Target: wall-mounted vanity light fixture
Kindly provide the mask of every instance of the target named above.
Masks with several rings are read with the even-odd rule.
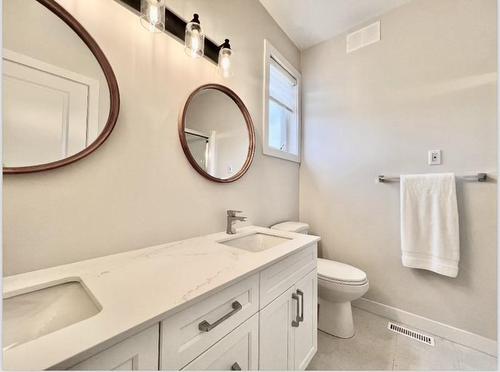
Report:
[[[192,20],[186,25],[185,32],[185,51],[187,55],[196,58],[202,57],[204,54],[204,46],[205,36],[199,20],[199,14],[194,14]]]
[[[225,39],[225,41],[219,48],[218,67],[219,73],[222,77],[226,78],[231,77],[234,73],[232,66],[232,56],[233,52],[229,43],[229,39]]]
[[[165,0],[141,0],[141,18],[140,16],[141,23],[145,28],[151,32],[163,32],[165,29]]]
[[[233,53],[227,39],[222,45],[216,44],[205,35],[201,26],[198,15],[195,14],[193,20],[188,23],[165,6],[165,0],[115,0],[141,17],[141,22],[147,30],[154,32],[163,31],[169,34],[185,45],[187,54],[194,57],[205,57],[217,65],[220,74],[225,77],[232,76],[231,57]],[[151,25],[156,23],[156,27]]]

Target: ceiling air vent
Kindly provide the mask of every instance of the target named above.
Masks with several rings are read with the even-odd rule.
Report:
[[[424,334],[420,332],[409,329],[407,327],[390,322],[388,324],[388,329],[394,332],[405,336],[426,344],[431,346],[435,346],[434,338],[430,336]]]
[[[380,20],[361,29],[347,35],[346,42],[346,49],[347,53],[350,53],[361,48],[374,43],[380,41]]]

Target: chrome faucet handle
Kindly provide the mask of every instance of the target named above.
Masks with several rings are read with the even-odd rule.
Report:
[[[227,216],[234,217],[236,217],[237,212],[238,213],[242,213],[242,211],[234,210],[227,210]]]

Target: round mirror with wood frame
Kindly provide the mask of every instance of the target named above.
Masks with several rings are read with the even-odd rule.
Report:
[[[111,66],[98,44],[79,22],[66,10],[54,0],[31,0],[4,5],[4,31],[4,69],[10,63],[12,71],[20,75],[33,76],[37,73],[46,74],[37,79],[48,81],[46,88],[33,78],[31,87],[24,88],[31,96],[23,91],[19,81],[27,81],[15,76],[3,73],[4,93],[4,159],[3,174],[12,174],[37,172],[61,167],[81,159],[90,154],[103,144],[112,132],[118,118],[120,103],[118,83]],[[16,38],[18,33],[16,28],[18,23],[22,25],[28,24],[30,29],[22,33],[29,42]],[[68,95],[67,91],[57,89],[56,78],[61,86],[65,84],[73,95],[68,98],[59,98]],[[81,71],[72,68],[71,62],[77,63],[83,60],[87,63]],[[13,108],[6,116],[5,103],[6,92]],[[6,119],[11,121],[7,134],[13,134],[9,139],[5,137]],[[61,126],[54,118],[67,125],[66,129],[58,129],[58,134],[53,131]],[[5,86],[6,81],[12,86],[11,91],[6,91]],[[68,132],[75,131],[80,131],[68,139]],[[28,66],[31,70],[23,72],[20,67]],[[91,70],[98,71],[95,76],[87,73]],[[32,17],[34,21],[30,21],[19,17]],[[6,21],[11,25],[12,29],[6,29]],[[10,45],[5,44],[9,32]],[[65,99],[75,103],[61,103]],[[66,115],[71,119],[58,119]],[[39,69],[38,66],[45,66],[47,70]],[[66,132],[66,137],[62,138],[62,132]],[[49,38],[59,36],[55,41]],[[27,126],[20,129],[20,123]],[[6,153],[6,145],[11,151]],[[54,91],[52,102],[50,95]],[[61,71],[60,75],[52,73]],[[31,45],[33,50],[26,49]],[[89,82],[88,90],[85,82]],[[59,45],[59,49],[52,46]],[[25,8],[19,9],[22,4]],[[28,123],[25,118],[31,119]],[[37,86],[41,88],[36,92]]]
[[[214,182],[225,183],[233,182],[241,178],[248,170],[253,160],[255,152],[255,131],[250,114],[244,103],[236,93],[227,87],[219,84],[206,84],[193,91],[189,96],[179,116],[178,131],[181,145],[189,162],[200,175]]]

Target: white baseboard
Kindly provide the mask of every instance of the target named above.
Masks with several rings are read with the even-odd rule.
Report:
[[[433,320],[384,304],[364,298],[361,298],[352,302],[352,305],[359,308],[401,323],[449,340],[454,342],[480,351],[496,357],[497,355],[497,342],[493,340],[461,329]]]

